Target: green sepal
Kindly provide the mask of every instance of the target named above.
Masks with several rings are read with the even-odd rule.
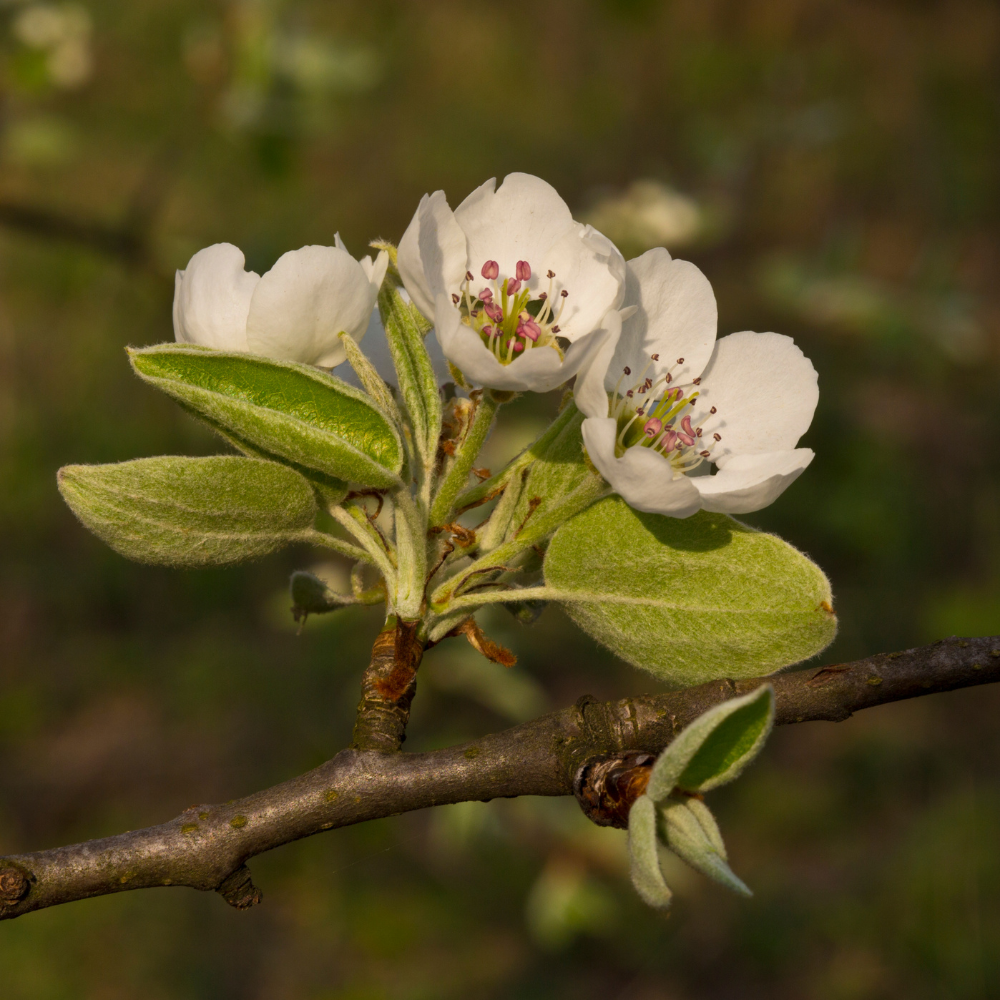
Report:
[[[220,566],[266,555],[291,542],[311,540],[317,509],[313,488],[297,472],[281,464],[236,456],[218,456],[199,458],[165,456],[105,465],[63,467],[58,473],[58,485],[64,499],[83,524],[120,554],[140,562],[176,566]]]
[[[129,351],[131,363],[141,378],[169,394],[211,425],[236,439],[237,446],[315,471],[336,479],[384,489],[398,486],[403,457],[401,444],[394,429],[364,393],[313,367],[290,362],[279,362],[244,354],[205,350],[185,345],[164,344]]]
[[[653,766],[646,792],[655,802],[664,802],[678,788],[689,793],[701,793],[734,780],[760,752],[773,726],[775,706],[773,687],[765,683],[749,694],[722,702],[705,712],[686,727],[660,754]]]
[[[831,642],[836,632],[829,582],[818,566],[783,540],[741,524],[726,515],[702,511],[684,520],[635,511],[616,495],[599,501],[561,526],[552,539],[543,562],[546,585],[558,593],[569,614],[582,629],[625,660],[676,686],[691,685],[722,677],[747,677],[772,672],[817,654]]]
[[[425,322],[416,309],[403,299],[399,291],[389,283],[384,283],[379,294],[378,306],[396,371],[403,401],[408,411],[418,449],[426,465],[431,465],[436,454],[441,428],[442,411],[439,390],[432,363],[424,344]]]

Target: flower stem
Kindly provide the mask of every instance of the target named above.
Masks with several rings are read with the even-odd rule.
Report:
[[[488,389],[478,401],[470,424],[458,449],[451,467],[440,483],[430,508],[430,527],[436,527],[449,523],[458,493],[466,484],[474,462],[484,443],[500,404]]]

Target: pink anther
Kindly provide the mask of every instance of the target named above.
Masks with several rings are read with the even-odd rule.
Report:
[[[492,301],[484,301],[484,310],[489,318],[496,322],[502,321],[503,316],[503,312],[501,307],[496,303]]]
[[[656,418],[652,418],[645,423],[643,432],[648,438],[653,439],[659,434],[662,428],[662,421]]]
[[[479,297],[484,303],[492,301],[493,297],[493,293],[491,289],[487,288],[483,288],[479,293]]]
[[[531,268],[528,262],[523,260],[519,260],[516,265],[516,278],[521,281],[528,281],[531,277]]]
[[[519,322],[516,331],[518,335],[536,342],[541,334],[541,329],[533,317],[526,312],[522,312],[519,318]]]
[[[507,283],[507,292],[508,296],[513,296],[521,289],[521,281],[514,278],[508,278]]]
[[[690,416],[685,416],[681,422],[681,426],[684,432],[690,436],[695,436],[695,432],[692,428]]]
[[[493,260],[488,260],[483,266],[481,271],[482,277],[488,280],[493,280],[497,278],[499,273],[499,266],[497,261]]]

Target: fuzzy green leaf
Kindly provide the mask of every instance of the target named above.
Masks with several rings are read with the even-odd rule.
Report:
[[[693,793],[704,792],[735,779],[760,752],[773,726],[774,712],[774,693],[770,684],[764,684],[748,695],[728,700],[711,708],[692,722],[663,750],[652,768],[646,793],[656,802],[665,801],[676,788]]]
[[[399,484],[398,473],[402,464],[402,449],[394,430],[364,393],[315,368],[291,362],[278,362],[243,354],[204,350],[185,345],[167,344],[129,351],[132,365],[140,377],[176,398],[188,409],[244,447],[339,479],[385,489]]]
[[[813,656],[828,645],[837,631],[829,584],[819,567],[781,539],[745,526],[725,515],[701,512],[683,520],[635,511],[617,496],[605,498],[560,527],[549,545],[544,564],[545,582],[579,626],[623,659],[674,685],[691,685],[722,677],[740,678],[769,673]]]
[[[235,456],[195,458],[166,456],[105,465],[63,467],[58,474],[59,489],[70,508],[89,529],[120,554],[140,562],[188,567],[230,564],[268,554],[291,542],[308,540],[317,511],[314,491],[304,478],[285,465]]]
[[[663,909],[670,906],[672,894],[663,877],[659,862],[657,847],[657,808],[648,796],[642,794],[634,803],[629,814],[628,842],[630,859],[630,876],[637,893],[650,906]]]
[[[696,800],[673,800],[661,807],[663,837],[666,846],[696,870],[741,895],[751,896],[753,892],[731,871],[723,848],[720,852],[721,838],[713,816],[706,806]]]
[[[425,325],[418,312],[402,298],[398,290],[389,282],[385,282],[379,294],[378,306],[396,371],[403,400],[409,413],[418,448],[426,464],[431,464],[436,453],[441,427],[441,400],[432,362],[424,345]]]
[[[512,536],[527,519],[542,515],[556,506],[593,474],[585,462],[581,432],[584,415],[570,402],[557,419],[560,426],[558,433],[542,447],[536,449],[536,457],[528,469],[518,501],[509,521],[508,536]]]

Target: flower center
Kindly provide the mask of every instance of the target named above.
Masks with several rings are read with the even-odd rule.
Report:
[[[568,293],[565,288],[553,297],[553,282],[555,272],[547,270],[548,288],[536,294],[526,285],[533,273],[528,261],[517,261],[515,277],[499,280],[499,264],[489,259],[480,270],[485,283],[476,291],[473,285],[480,285],[468,271],[458,293],[451,298],[461,312],[462,322],[471,327],[501,364],[508,365],[526,350],[542,347],[552,347],[562,356],[562,350],[558,341],[559,323]]]
[[[696,378],[690,382],[674,385],[673,367],[654,380],[645,376],[651,364],[660,359],[654,353],[637,381],[621,393],[622,386],[632,375],[631,368],[625,367],[612,396],[610,414],[617,420],[616,456],[621,457],[629,447],[650,447],[669,461],[676,476],[690,472],[711,458],[712,451],[722,436],[713,432],[710,442],[703,440],[701,427],[693,427],[690,414],[685,414],[685,410],[694,405],[700,393],[697,388],[702,379]],[[679,357],[675,365],[683,365],[684,359]],[[718,412],[714,405],[709,412],[713,415]]]

